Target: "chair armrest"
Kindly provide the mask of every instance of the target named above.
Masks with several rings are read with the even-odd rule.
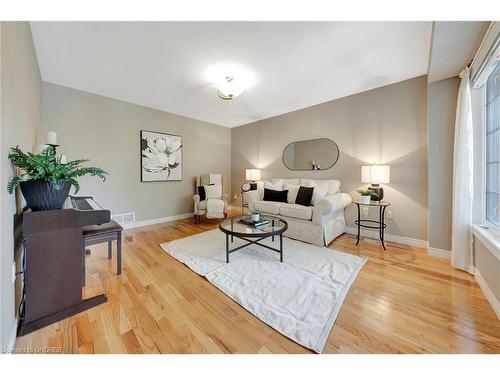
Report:
[[[261,199],[261,192],[258,190],[249,190],[251,191],[244,192],[243,195],[244,203],[245,201],[248,205],[248,209],[249,211],[253,210],[255,202],[260,201]]]
[[[348,206],[352,201],[350,194],[340,193],[335,194],[331,194],[317,201],[313,209],[313,216],[312,221],[316,224],[322,224],[323,218],[338,212]]]
[[[196,195],[193,195],[194,207],[193,211],[196,216],[198,213],[198,205],[200,201],[200,196],[198,194],[194,194]]]

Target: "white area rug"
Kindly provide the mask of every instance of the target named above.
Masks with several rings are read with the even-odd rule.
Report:
[[[283,237],[284,255],[284,263],[279,262],[279,254],[255,245],[251,245],[230,255],[230,264],[225,263],[225,234],[217,229],[160,245],[166,252],[202,276],[250,312],[270,326],[294,341],[321,354],[349,288],[366,261],[367,259]],[[261,242],[278,249],[279,240],[273,243],[270,238]],[[246,242],[235,237],[230,248],[234,248]]]

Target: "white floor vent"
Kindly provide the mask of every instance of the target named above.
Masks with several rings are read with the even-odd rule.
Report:
[[[135,221],[135,212],[129,212],[131,213],[116,214],[111,216],[111,218],[121,225],[134,223]]]

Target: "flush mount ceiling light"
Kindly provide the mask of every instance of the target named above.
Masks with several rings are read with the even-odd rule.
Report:
[[[236,81],[234,77],[230,76],[226,76],[222,81],[218,83],[218,87],[217,94],[221,99],[226,100],[231,100],[239,96],[243,93],[244,89],[242,84],[240,84]]]
[[[253,84],[254,80],[254,76],[247,70],[241,66],[233,64],[219,64],[211,67],[207,72],[207,79],[214,84],[217,89],[217,94],[219,98],[225,101],[230,101],[239,96]]]

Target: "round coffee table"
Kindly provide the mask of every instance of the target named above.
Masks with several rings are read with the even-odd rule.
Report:
[[[249,216],[236,217],[224,219],[219,225],[219,229],[226,234],[226,262],[229,263],[229,254],[238,251],[252,244],[255,244],[280,254],[280,262],[283,262],[283,244],[282,235],[287,230],[288,226],[287,222],[281,218],[269,215],[261,215],[262,219],[270,221],[265,227],[256,228],[251,225],[244,224],[240,222],[243,219],[249,219]],[[274,243],[274,236],[279,236],[279,250],[259,242],[271,236]],[[245,244],[230,250],[229,240],[233,243],[234,236],[240,239],[249,242]]]

